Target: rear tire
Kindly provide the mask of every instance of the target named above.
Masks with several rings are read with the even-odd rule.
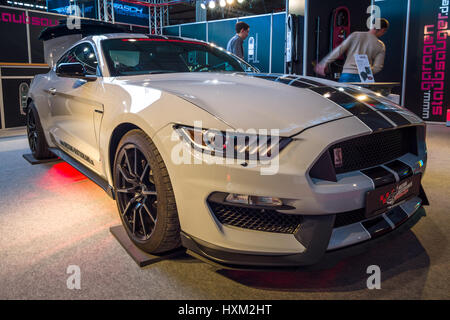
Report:
[[[27,114],[26,119],[28,140],[30,148],[35,159],[44,159],[56,157],[49,151],[48,146],[43,129],[41,125],[39,115],[33,102],[31,102],[27,109]]]
[[[180,228],[175,199],[168,171],[160,154],[151,139],[140,130],[131,130],[120,140],[115,156],[113,174],[117,206],[124,227],[133,243],[145,252],[152,253],[160,253],[172,250],[181,245]]]

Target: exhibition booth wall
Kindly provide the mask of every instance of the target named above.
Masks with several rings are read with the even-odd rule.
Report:
[[[351,31],[366,31],[368,19],[377,16],[388,19],[390,23],[389,31],[381,38],[386,47],[386,55],[384,69],[374,77],[377,82],[396,82],[400,83],[401,104],[409,109],[428,122],[446,123],[450,125],[450,74],[448,70],[449,58],[449,0],[321,0],[321,1],[306,1],[306,15],[307,23],[305,53],[305,75],[316,76],[313,70],[313,63],[321,60],[331,51],[330,44],[333,26],[331,20],[334,10],[340,7],[346,7],[350,13]]]
[[[410,0],[409,28],[406,54],[406,71],[404,75],[405,105],[423,119],[430,122],[446,122],[450,127],[450,45],[449,12],[450,0]]]
[[[30,10],[0,6],[0,38],[2,41],[2,50],[0,50],[0,130],[25,126],[25,113],[22,108],[26,105],[26,97],[29,85],[34,75],[48,72],[48,66],[44,60],[44,53],[43,42],[38,38],[42,30],[48,26],[57,25],[59,20],[66,19],[66,15]],[[121,23],[115,23],[137,32],[148,33],[148,28],[140,26]]]
[[[226,49],[228,41],[235,35],[235,24],[239,21],[245,22],[251,26],[249,35],[244,44],[244,59],[256,67],[262,72],[284,73],[285,57],[284,58],[285,46],[285,35],[286,13],[281,13],[269,14],[221,20],[190,23],[173,26],[163,27],[163,34],[186,37],[211,42]]]

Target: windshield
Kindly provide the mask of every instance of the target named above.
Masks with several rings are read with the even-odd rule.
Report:
[[[177,39],[147,38],[123,38],[121,39],[110,39],[102,41],[102,48],[112,77],[117,76],[163,73],[186,72],[258,72],[255,68],[245,62],[222,50],[209,44],[200,42]]]

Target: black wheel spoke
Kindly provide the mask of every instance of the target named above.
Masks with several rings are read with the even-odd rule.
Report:
[[[145,178],[146,173],[149,169],[150,167],[148,163],[147,164],[144,169],[142,175],[141,175],[139,180],[141,181],[139,182],[143,182],[144,176]]]
[[[135,229],[136,223],[136,209],[134,209],[133,212],[133,234],[135,234],[136,228]]]
[[[157,192],[156,191],[146,190],[147,191],[142,191],[142,194],[146,196],[151,195],[152,195],[156,196],[157,194]]]
[[[129,161],[128,154],[127,155],[127,150],[125,149],[124,151],[125,159],[128,169],[128,170],[130,173],[131,174],[132,174],[132,170],[131,165]]]
[[[146,232],[144,220],[142,214],[142,207],[140,207],[139,212],[140,219],[143,231],[143,234],[146,239],[147,236],[147,232]]]
[[[127,205],[123,211],[122,214],[122,216],[125,216],[129,210],[132,206],[133,203],[134,205],[135,199],[133,198],[130,200],[129,201]]]
[[[151,213],[151,212],[148,208],[146,204],[144,202],[143,207],[152,221],[154,223],[155,223],[155,219]]]
[[[122,176],[128,183],[135,184],[135,179],[131,177],[128,176],[120,165],[119,164],[118,169],[120,172]]]
[[[135,193],[135,188],[133,187],[128,188],[124,187],[124,188],[117,189],[116,192],[123,193]]]
[[[134,148],[134,173],[136,177],[138,176],[137,173],[137,148]]]

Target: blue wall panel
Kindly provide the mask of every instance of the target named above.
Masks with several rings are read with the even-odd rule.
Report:
[[[181,33],[182,37],[185,37],[200,40],[206,41],[206,23],[199,23],[195,24],[190,24],[182,25],[181,28]]]
[[[163,33],[164,35],[179,36],[179,27],[178,25],[176,26],[172,26],[164,27],[163,29]]]
[[[259,17],[245,18],[240,18],[239,20],[247,23],[250,27],[250,32],[248,38],[244,42],[244,57],[247,62],[256,67],[262,72],[269,72],[270,48],[270,25],[271,21],[270,16],[263,16]],[[254,50],[253,55],[250,55],[249,49],[249,45],[250,41],[254,43]]]
[[[212,22],[208,22],[208,41],[226,49],[227,44],[230,38],[234,36],[236,32],[235,31],[235,25],[237,20],[233,19],[231,20],[222,20]]]

